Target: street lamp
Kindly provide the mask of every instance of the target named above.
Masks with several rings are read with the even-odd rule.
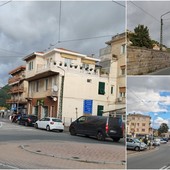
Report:
[[[163,35],[162,37],[163,31],[163,18],[162,17],[169,13],[170,13],[170,11],[167,12],[161,15],[160,19],[161,18],[160,22],[161,20],[161,24],[160,33],[160,51],[162,51],[162,43]]]

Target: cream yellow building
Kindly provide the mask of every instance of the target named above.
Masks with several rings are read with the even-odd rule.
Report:
[[[110,103],[110,110],[109,112],[114,114],[116,112],[117,116],[118,114],[123,115],[125,121],[125,112],[126,92],[126,39],[126,35],[127,34],[123,33],[112,37],[112,38],[110,41],[106,42],[107,46],[107,47],[100,50],[100,59],[101,59],[100,63],[102,67],[102,72],[108,75],[109,75],[109,79],[113,81],[112,82],[116,81],[116,85],[111,87],[111,90],[115,89],[114,97],[113,95],[112,98],[112,103]]]
[[[128,114],[127,117],[127,133],[128,135],[136,137],[139,136],[152,135],[150,131],[151,117],[146,115],[139,114],[135,114],[135,113],[133,114]]]
[[[101,75],[100,68],[97,64],[100,60],[98,59],[64,49],[54,49],[50,51],[45,53],[33,53],[25,57],[24,59],[26,62],[26,78],[29,83],[29,87],[27,99],[28,101],[28,113],[37,115],[40,118],[47,116],[52,116],[62,118],[66,125],[67,125],[80,116],[87,114],[98,115],[102,115],[103,111],[108,110],[114,105],[114,95],[116,92],[116,88],[112,89],[112,87],[116,87],[116,83],[115,79],[109,79],[108,75],[102,74]]]

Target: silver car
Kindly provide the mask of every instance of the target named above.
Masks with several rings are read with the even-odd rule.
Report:
[[[140,141],[136,138],[127,138],[127,142],[126,143],[127,149],[132,149],[136,151],[144,150],[147,149],[147,145],[144,143]]]

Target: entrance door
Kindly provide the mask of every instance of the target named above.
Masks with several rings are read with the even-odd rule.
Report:
[[[103,111],[104,107],[105,106],[99,105],[98,104],[97,112],[97,116],[102,116]]]

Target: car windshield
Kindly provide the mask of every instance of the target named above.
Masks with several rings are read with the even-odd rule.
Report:
[[[141,143],[138,139],[134,139],[135,142],[137,143]]]
[[[52,119],[53,122],[63,122],[59,119]]]

